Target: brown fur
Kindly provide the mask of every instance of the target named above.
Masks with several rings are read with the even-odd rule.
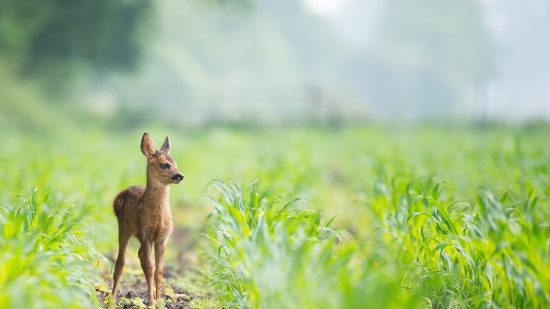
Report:
[[[119,193],[113,201],[113,208],[118,220],[119,232],[119,251],[114,270],[112,295],[115,302],[119,280],[125,263],[125,252],[129,239],[133,236],[139,240],[141,245],[138,254],[148,287],[148,306],[154,305],[154,300],[161,297],[163,269],[163,259],[166,243],[173,229],[173,223],[169,203],[169,184],[182,182],[183,176],[177,169],[177,163],[169,156],[170,148],[170,143],[167,136],[161,149],[157,151],[152,140],[147,133],[144,133],[141,143],[141,151],[147,158],[147,186],[131,186]],[[153,245],[155,249],[155,264],[151,260],[151,256]],[[154,274],[156,293],[153,295],[153,274]],[[170,164],[169,168],[163,169],[160,164]]]

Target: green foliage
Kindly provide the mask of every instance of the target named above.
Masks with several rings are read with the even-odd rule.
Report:
[[[35,188],[29,198],[18,196],[20,206],[5,206],[0,208],[0,287],[0,303],[7,308],[52,308],[61,305],[71,308],[89,308],[97,306],[94,289],[94,280],[98,280],[97,271],[93,263],[100,257],[82,238],[85,234],[76,228],[83,218],[82,214],[75,215],[76,206],[65,207],[61,201],[47,194],[39,195]]]
[[[1,0],[0,5],[0,55],[18,63],[18,69],[24,73],[47,74],[49,78],[63,78],[63,73],[74,69],[73,65],[86,65],[88,69],[102,72],[120,68],[127,69],[135,65],[141,51],[140,41],[141,25],[145,23],[151,4],[145,0],[123,1],[100,0],[96,1],[77,0],[69,1],[55,0],[33,1],[17,1]]]
[[[258,191],[256,181],[245,191],[232,182],[214,181],[211,186],[217,188],[219,197],[211,199],[215,208],[209,217],[210,237],[217,246],[210,248],[210,256],[214,268],[213,272],[216,278],[214,284],[218,285],[234,306],[256,308],[326,308],[363,307],[368,304],[375,304],[382,308],[413,306],[414,300],[409,296],[400,294],[399,282],[390,276],[391,272],[383,274],[378,271],[372,274],[370,268],[354,267],[354,259],[361,259],[355,246],[342,246],[338,233],[330,227],[334,217],[324,224],[320,213],[300,206],[299,198],[287,203],[280,195],[270,190]]]
[[[548,201],[550,194],[549,125],[541,124],[520,128],[508,126],[387,128],[372,126],[265,128],[237,128],[217,127],[201,130],[154,127],[145,128],[156,138],[169,134],[179,169],[186,175],[184,183],[171,189],[171,204],[176,228],[183,237],[173,236],[168,244],[165,265],[174,268],[186,237],[197,241],[211,258],[193,265],[207,275],[202,280],[215,284],[218,300],[195,298],[194,307],[227,306],[278,308],[301,307],[345,308],[378,307],[547,307],[549,298]],[[117,192],[129,185],[143,184],[145,161],[138,147],[144,128],[128,132],[68,128],[62,121],[46,130],[18,130],[6,124],[0,151],[1,170],[0,252],[0,296],[14,308],[28,308],[18,301],[31,299],[30,307],[95,306],[91,288],[98,282],[96,265],[103,278],[113,272],[108,263],[97,263],[96,251],[114,258],[116,251],[116,222],[110,202]],[[127,270],[142,274],[136,256],[136,243],[130,243]],[[222,179],[230,176],[234,182],[213,181],[208,188],[207,207],[193,207],[211,179]],[[40,191],[14,204],[12,195],[26,190],[40,185]],[[245,187],[236,184],[258,178],[262,181]],[[195,248],[186,249],[183,254],[197,254]],[[186,280],[190,285],[188,273],[176,274]],[[211,239],[197,236],[206,230]],[[193,293],[207,293],[198,287]]]
[[[546,307],[549,302],[550,291],[547,287],[548,275],[548,252],[544,244],[548,238],[548,229],[542,228],[550,218],[547,209],[541,208],[537,197],[529,196],[523,201],[516,201],[510,192],[506,192],[499,198],[487,190],[478,193],[475,203],[467,203],[442,197],[442,192],[448,185],[440,182],[432,186],[429,182],[417,181],[403,177],[404,181],[394,181],[382,185],[391,185],[391,191],[395,198],[390,200],[379,194],[369,206],[377,216],[376,223],[385,234],[382,238],[384,246],[397,257],[400,262],[410,268],[404,283],[413,289],[429,290],[429,304],[439,308],[454,305],[473,307],[508,306],[523,307]]]
[[[356,308],[375,303],[381,308],[419,305],[420,298],[425,296],[425,304],[435,308],[462,307],[543,307],[548,306],[550,294],[547,283],[549,279],[547,239],[550,235],[546,225],[550,217],[546,209],[537,207],[538,199],[530,195],[526,201],[516,201],[508,191],[498,199],[488,191],[480,192],[475,204],[443,200],[441,195],[447,184],[408,180],[381,184],[391,186],[390,195],[373,196],[374,202],[367,204],[376,217],[373,224],[378,227],[379,236],[342,245],[340,236],[330,228],[333,218],[322,226],[320,213],[297,205],[298,199],[288,203],[272,191],[258,191],[255,182],[246,192],[234,183],[215,181],[212,186],[219,190],[218,197],[212,199],[214,210],[210,216],[210,237],[218,247],[210,248],[210,257],[214,268],[215,282],[235,306],[257,308]],[[353,259],[362,260],[365,264],[354,264]],[[371,251],[360,248],[376,248]]]
[[[442,131],[415,131],[413,139],[390,137],[391,142],[378,140],[380,132],[370,135],[362,130],[360,136],[369,136],[369,144],[380,146],[376,149],[363,149],[361,143],[348,144],[349,149],[336,146],[341,144],[323,133],[333,147],[332,151],[317,144],[316,135],[309,132],[307,145],[290,141],[293,157],[308,147],[322,152],[323,157],[349,150],[344,166],[351,169],[340,170],[338,182],[359,185],[363,196],[356,202],[361,209],[349,208],[337,213],[347,227],[338,233],[322,224],[321,214],[298,200],[286,202],[281,193],[258,190],[255,182],[250,188],[243,188],[232,182],[215,182],[210,186],[218,189],[211,203],[214,208],[209,221],[209,236],[217,246],[209,250],[215,276],[223,294],[237,307],[290,308],[306,307],[353,308],[376,303],[377,307],[430,306],[438,308],[455,307],[546,307],[549,299],[548,232],[548,165],[540,151],[544,144],[534,142],[541,136],[531,131],[529,136],[519,133],[508,141],[497,138],[503,132],[501,128],[478,133],[472,148],[468,143],[471,133]],[[283,174],[282,179],[291,180],[288,191],[309,196],[308,183],[319,188],[313,195],[323,210],[335,211],[335,206],[327,202],[327,190],[336,195],[341,183],[325,187],[316,165],[328,167],[317,160],[322,157],[310,152],[309,161],[296,161],[287,167],[279,160],[273,169],[263,160],[265,178],[276,183],[278,172]],[[421,172],[428,165],[461,185],[462,189]],[[461,140],[460,163],[452,164],[450,150]],[[350,153],[372,155],[368,166],[355,161]],[[358,141],[354,133],[346,130],[345,139]],[[496,194],[511,183],[514,188]],[[304,168],[308,177],[292,178],[301,174]],[[439,141],[439,148],[430,148],[434,141]],[[494,177],[492,173],[498,173],[500,179]],[[487,134],[492,142],[487,145]]]
[[[0,83],[2,87],[0,94],[0,130],[7,133],[15,132],[29,134],[40,134],[44,136],[54,136],[63,131],[72,131],[67,129],[75,126],[78,121],[78,114],[73,107],[59,104],[50,99],[44,99],[43,93],[38,85],[31,80],[27,80],[23,82],[14,76],[13,68],[10,69],[5,61],[0,61]],[[86,121],[79,121],[82,124]]]

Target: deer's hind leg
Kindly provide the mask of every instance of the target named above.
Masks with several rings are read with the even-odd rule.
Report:
[[[125,252],[129,241],[132,235],[126,231],[119,227],[119,250],[117,259],[115,265],[115,269],[113,275],[113,287],[112,292],[113,300],[116,304],[116,299],[119,280],[123,271],[125,263]]]

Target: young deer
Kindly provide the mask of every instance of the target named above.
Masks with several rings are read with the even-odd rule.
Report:
[[[130,238],[134,235],[140,242],[141,246],[138,252],[140,263],[146,279],[148,290],[148,306],[154,305],[155,300],[161,297],[163,270],[163,258],[166,244],[173,228],[173,223],[169,203],[169,184],[179,184],[185,177],[178,171],[176,162],[169,156],[170,150],[169,137],[166,138],[160,150],[155,150],[155,145],[148,133],[144,133],[141,142],[141,151],[147,159],[147,181],[146,186],[132,186],[119,193],[114,200],[113,207],[118,220],[119,234],[119,251],[114,270],[112,295],[115,302],[119,280],[125,263],[125,251]],[[155,249],[155,266],[152,262],[151,256],[153,245]],[[153,273],[157,292],[153,295]]]

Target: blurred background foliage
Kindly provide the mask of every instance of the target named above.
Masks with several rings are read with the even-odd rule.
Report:
[[[0,42],[2,57],[14,63],[21,76],[41,74],[49,80],[53,78],[62,80],[68,74],[82,66],[95,73],[101,74],[111,72],[118,69],[134,68],[142,51],[140,39],[141,31],[151,12],[151,4],[147,1],[81,1],[47,0],[49,1],[0,1]]]
[[[153,2],[141,0],[111,1],[2,1],[0,5],[0,63],[2,122],[15,111],[33,119],[32,110],[53,106],[75,110],[97,116],[120,127],[131,127],[142,121],[161,121],[189,125],[204,125],[220,122],[271,123],[368,121],[383,122],[456,120],[461,121],[500,121],[548,118],[550,114],[549,100],[550,62],[544,55],[550,46],[549,4],[541,1],[527,1],[523,6],[511,1],[470,0],[437,2],[420,0],[404,2],[389,0],[302,0],[235,0],[185,1],[165,0]],[[32,101],[32,108],[7,106],[26,101]],[[10,97],[14,92],[24,92],[27,99]]]

